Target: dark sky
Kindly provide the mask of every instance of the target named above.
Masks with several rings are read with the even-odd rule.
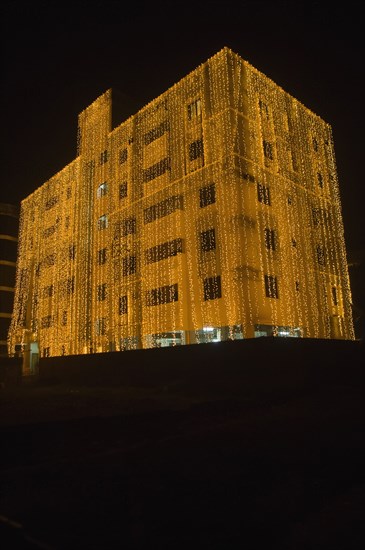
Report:
[[[108,88],[115,88],[134,98],[140,108],[160,94],[223,47],[228,46],[330,124],[333,130],[347,245],[349,250],[364,248],[364,203],[363,150],[364,106],[363,19],[360,11],[361,3],[345,2],[341,5],[321,2],[229,2],[136,2],[90,1],[70,3],[49,1],[24,3],[4,0],[1,8],[2,74],[1,93],[1,202],[18,203],[75,158],[77,118],[79,113]]]

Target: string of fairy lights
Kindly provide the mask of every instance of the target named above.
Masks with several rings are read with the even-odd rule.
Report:
[[[225,48],[118,127],[111,129],[112,93],[110,89],[79,115],[78,157],[22,202],[14,311],[9,336],[9,353],[19,344],[36,343],[42,356],[130,349],[269,335],[353,339],[350,290],[333,140],[330,126],[233,52]]]

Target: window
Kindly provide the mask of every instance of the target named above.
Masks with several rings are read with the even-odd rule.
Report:
[[[164,121],[156,127],[152,129],[144,135],[143,140],[144,140],[144,144],[147,145],[154,141],[160,137],[167,131],[169,130],[169,123],[168,121]]]
[[[119,199],[123,199],[123,198],[127,197],[127,182],[124,182],[119,185]]]
[[[278,288],[277,277],[275,276],[269,275],[265,275],[265,291],[266,297],[270,298],[274,298],[278,299],[279,297]]]
[[[100,336],[106,334],[106,319],[104,318],[99,318],[101,319],[97,319],[95,323],[95,331],[96,335]]]
[[[316,138],[317,137],[313,137],[312,142],[313,148],[315,152],[318,152],[318,142]]]
[[[269,228],[265,228],[264,231],[264,237],[266,249],[275,251],[276,249],[276,234],[275,230]]]
[[[67,310],[65,310],[62,312],[61,323],[62,326],[66,326],[67,324],[68,313]]]
[[[70,217],[68,214],[65,218],[65,228],[68,229],[70,225]]]
[[[295,247],[297,246],[297,243],[295,239],[293,237],[292,240],[292,246]]]
[[[215,184],[213,183],[208,186],[204,187],[199,190],[200,200],[200,208],[206,207],[207,206],[216,202],[215,189]]]
[[[103,249],[98,250],[98,265],[103,265],[106,263],[107,259],[107,248],[103,248]]]
[[[57,229],[57,224],[54,225],[49,227],[44,230],[43,234],[45,238],[47,238],[54,234]]]
[[[273,146],[270,142],[263,140],[263,145],[264,155],[267,159],[272,160],[273,160]]]
[[[203,148],[204,150],[203,143],[203,139],[200,139],[193,142],[189,145],[189,157],[190,161],[193,161],[200,157],[202,157],[204,153]]]
[[[337,306],[338,304],[337,288],[334,286],[332,286],[332,299],[333,305]]]
[[[262,183],[258,183],[257,186],[258,201],[266,205],[271,205],[270,194],[270,188],[261,184]]]
[[[321,189],[323,188],[323,177],[321,173],[319,172],[318,171],[317,176],[318,184]]]
[[[45,210],[48,210],[52,208],[58,203],[59,199],[59,197],[57,196],[53,196],[46,201],[45,206]]]
[[[322,219],[321,214],[321,209],[319,208],[312,208],[312,217],[313,225],[314,227],[318,227],[321,223]]]
[[[183,199],[183,195],[177,195],[168,198],[156,204],[149,207],[144,210],[144,224],[150,223],[158,219],[166,216],[174,212],[179,209],[182,210],[184,209]]]
[[[164,286],[159,288],[147,291],[146,296],[146,302],[147,306],[152,306],[169,303],[173,302],[178,301],[178,284]]]
[[[137,267],[137,260],[136,256],[129,256],[122,259],[122,275],[125,276],[131,275],[136,273]]]
[[[119,236],[124,237],[128,235],[129,234],[135,234],[136,232],[136,218],[134,217],[129,217],[131,218],[126,218],[118,223],[116,229],[117,233],[118,232]]]
[[[325,266],[326,263],[325,250],[323,246],[319,244],[316,248],[317,260],[318,264],[322,266]]]
[[[107,228],[108,226],[108,216],[105,214],[98,219],[98,230],[103,230]]]
[[[119,162],[120,164],[124,164],[127,161],[128,157],[128,151],[126,147],[119,152]]]
[[[143,181],[146,183],[162,175],[167,171],[170,170],[170,158],[167,157],[153,165],[143,171]]]
[[[71,244],[70,246],[69,244],[68,252],[69,260],[75,260],[76,254],[76,246],[75,244]]]
[[[200,233],[200,247],[202,252],[208,252],[216,249],[215,230],[216,229],[212,228],[211,229],[204,231]]]
[[[259,100],[259,106],[261,114],[268,120],[269,120],[269,110],[267,104],[265,103],[261,100]]]
[[[50,357],[50,347],[45,347],[47,348],[43,348],[43,357]]]
[[[119,298],[119,315],[123,315],[128,313],[128,299],[127,295],[125,295],[120,297]]]
[[[97,197],[99,198],[104,196],[107,195],[108,191],[108,186],[107,182],[104,182],[100,184],[97,189]]]
[[[66,293],[67,294],[69,295],[74,293],[75,285],[75,277],[73,276],[69,278],[64,282],[64,289]]]
[[[160,244],[145,251],[145,258],[147,264],[157,262],[164,259],[171,257],[183,252],[183,242],[181,238],[179,238],[174,240]]]
[[[46,297],[52,297],[54,293],[54,286],[52,283],[51,285],[44,287],[43,292],[43,296]]]
[[[71,187],[68,187],[66,191],[66,199],[70,199],[72,195],[72,191]]]
[[[201,98],[200,100],[199,98],[194,101],[188,105],[187,110],[188,119],[189,121],[200,118],[202,113]]]
[[[221,290],[221,279],[220,275],[207,278],[203,281],[204,299],[206,301],[221,298],[222,295]]]
[[[49,267],[55,265],[56,261],[56,254],[51,254],[47,256],[46,256],[43,261],[44,267]]]
[[[107,285],[106,283],[102,283],[97,286],[97,300],[99,301],[103,301],[106,299],[107,295]]]
[[[300,290],[300,285],[299,281],[295,281],[295,286],[296,292],[299,292]]]
[[[105,164],[108,160],[108,152],[109,151],[105,150],[101,153],[100,158],[100,164]]]
[[[41,319],[41,327],[42,329],[46,328],[50,328],[53,324],[53,316],[51,315],[47,315]]]

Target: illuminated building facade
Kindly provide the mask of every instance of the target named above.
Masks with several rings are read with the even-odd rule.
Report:
[[[330,126],[231,50],[225,48],[117,127],[112,128],[112,90],[108,90],[79,115],[78,157],[22,202],[15,302],[9,338],[9,350],[22,343],[45,356],[77,354],[255,337],[267,335],[354,339],[351,298],[333,140]]]

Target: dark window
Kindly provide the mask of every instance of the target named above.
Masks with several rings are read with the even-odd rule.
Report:
[[[194,119],[196,118],[200,118],[201,116],[202,111],[201,106],[201,101],[200,99],[196,99],[195,101],[188,105],[187,109],[188,119],[189,121]]]
[[[147,306],[152,306],[169,303],[173,302],[178,301],[178,287],[177,283],[172,285],[169,285],[147,291],[146,296],[146,302]]]
[[[265,289],[266,297],[271,298],[279,298],[278,287],[277,277],[275,276],[269,275],[265,275]]]
[[[333,305],[338,305],[338,302],[337,289],[334,285],[332,288],[332,297]]]
[[[52,284],[48,286],[46,286],[43,290],[43,296],[46,297],[52,297],[54,293],[54,285]]]
[[[122,164],[126,162],[128,158],[128,151],[126,147],[119,152],[119,163]]]
[[[299,281],[295,281],[295,286],[296,292],[299,292],[300,290],[300,285]]]
[[[312,145],[313,143],[313,148],[315,152],[318,152],[318,143],[316,138],[314,137],[313,136]]]
[[[320,188],[323,188],[323,177],[321,173],[319,172],[318,171],[317,176],[318,184]]]
[[[68,187],[66,191],[66,198],[69,199],[70,199],[72,195],[72,191],[71,187]]]
[[[204,153],[203,141],[204,140],[200,139],[193,142],[189,145],[189,157],[190,161],[196,160],[197,158],[202,157]]]
[[[270,194],[270,188],[261,184],[262,183],[258,183],[257,186],[258,201],[266,205],[271,205]]]
[[[268,228],[264,228],[264,233],[265,245],[268,250],[276,250],[276,234],[275,230]]]
[[[143,171],[143,180],[145,183],[150,181],[162,175],[167,171],[170,170],[170,158],[167,157],[153,165]]]
[[[124,182],[119,185],[119,199],[121,199],[127,197],[127,186],[128,188],[127,182]]]
[[[321,209],[319,208],[312,208],[312,215],[313,225],[314,227],[318,227],[321,223],[322,222]]]
[[[58,203],[59,199],[59,197],[57,196],[53,196],[46,201],[45,206],[45,210],[48,210],[52,208]]]
[[[222,293],[221,292],[221,279],[220,275],[207,278],[203,281],[204,299],[206,301],[221,298]]]
[[[43,357],[50,357],[50,347],[45,347],[47,348],[43,348]]]
[[[70,217],[68,214],[65,218],[65,228],[69,228],[70,224]]]
[[[207,206],[216,202],[215,189],[215,184],[213,183],[208,186],[204,187],[199,190],[200,200],[200,208],[206,207]]]
[[[259,105],[261,114],[268,120],[269,120],[269,110],[267,104],[265,103],[261,100],[259,100]]]
[[[54,225],[49,227],[44,230],[43,234],[45,238],[47,238],[54,234],[57,229],[57,224]]]
[[[75,277],[73,276],[69,278],[64,282],[64,288],[65,292],[69,295],[74,293],[75,285]]]
[[[103,214],[98,220],[98,230],[103,230],[107,228],[108,226],[108,218],[106,214]]]
[[[183,252],[183,247],[182,240],[183,239],[180,238],[167,242],[161,244],[146,250],[145,253],[146,263],[153,263],[176,255]]]
[[[324,247],[321,245],[317,245],[316,249],[318,265],[325,266],[326,262],[325,251]]]
[[[128,299],[127,295],[125,295],[120,297],[119,298],[119,315],[127,314],[128,312]]]
[[[69,252],[69,260],[75,260],[76,254],[76,246],[75,244],[71,244],[70,246],[69,244],[68,254]]]
[[[124,237],[128,235],[129,234],[135,234],[136,232],[136,219],[135,217],[131,217],[125,219],[118,223],[118,227],[117,228],[119,235],[119,236]]]
[[[97,286],[97,300],[99,301],[103,301],[106,299],[107,295],[107,285],[106,283],[102,283]]]
[[[289,196],[288,195],[287,200],[288,205],[292,205],[292,198],[293,197]]]
[[[107,248],[103,248],[103,249],[98,250],[98,264],[101,265],[105,264],[107,260]]]
[[[273,160],[273,147],[272,143],[263,140],[263,145],[264,153],[265,157],[269,159],[269,160]]]
[[[212,228],[211,229],[204,231],[200,233],[200,247],[202,252],[208,252],[216,249],[215,230],[216,229]]]
[[[147,145],[162,136],[165,132],[169,130],[169,123],[168,121],[164,121],[156,127],[152,129],[144,135],[144,144]]]
[[[56,254],[51,254],[47,256],[46,256],[43,261],[44,267],[49,267],[55,265],[56,261]]]
[[[62,312],[61,323],[62,326],[66,326],[67,324],[68,313],[67,310],[65,310]]]
[[[122,275],[125,276],[131,275],[136,273],[137,267],[137,260],[136,256],[129,256],[122,259]]]
[[[297,243],[295,239],[293,237],[292,240],[292,246],[295,247],[297,246]]]
[[[100,164],[105,164],[108,160],[108,152],[109,151],[105,150],[101,153],[100,158]]]
[[[47,315],[41,319],[41,328],[48,328],[52,326],[53,324],[53,316],[51,315]]]
[[[166,216],[174,212],[179,209],[182,210],[184,209],[183,200],[183,195],[177,195],[168,198],[156,204],[149,207],[144,210],[144,224],[150,223],[158,219]]]

